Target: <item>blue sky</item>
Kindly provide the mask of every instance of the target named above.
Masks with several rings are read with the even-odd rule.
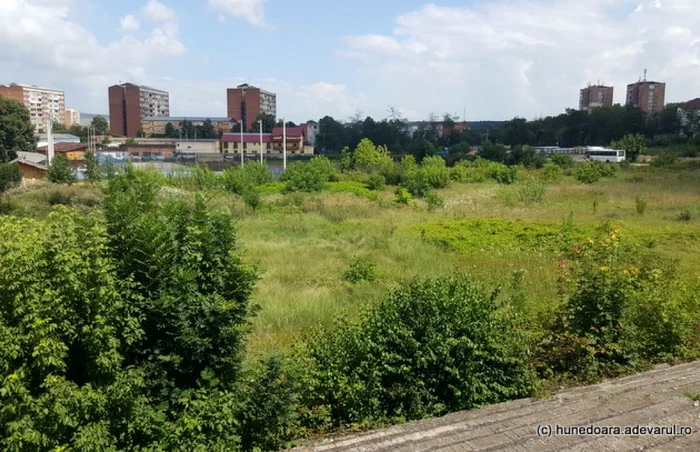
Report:
[[[700,13],[696,0],[432,0],[359,0],[351,2],[263,0],[2,0],[0,27],[0,83],[17,82],[39,84],[66,91],[67,106],[91,113],[107,112],[107,87],[121,80],[150,85],[170,91],[172,115],[225,115],[225,89],[245,81],[278,93],[278,114],[296,122],[328,115],[345,120],[357,111],[378,118],[386,117],[389,106],[397,108],[407,119],[422,119],[431,114],[466,114],[466,120],[524,118],[555,114],[577,105],[579,88],[599,80],[615,87],[615,102],[624,102],[626,84],[637,80],[647,67],[650,78],[667,82],[667,102],[688,100],[700,96]]]

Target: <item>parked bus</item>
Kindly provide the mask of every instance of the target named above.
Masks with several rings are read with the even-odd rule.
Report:
[[[625,150],[615,150],[606,148],[598,147],[589,147],[586,153],[586,160],[605,162],[611,162],[620,163],[626,159]]]

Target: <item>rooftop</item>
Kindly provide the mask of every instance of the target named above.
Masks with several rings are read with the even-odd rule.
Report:
[[[235,119],[231,118],[223,117],[157,117],[149,116],[143,118],[143,121],[168,121],[172,122],[177,121],[179,122],[187,120],[188,121],[205,121],[208,119],[213,122],[235,122]]]
[[[33,85],[16,83],[12,83],[8,86],[16,86],[21,87],[27,89],[32,89],[46,91],[50,91],[54,92],[63,93],[63,91],[44,87],[37,85]]]
[[[221,140],[224,143],[237,143],[241,142],[241,133],[223,133]],[[260,140],[260,133],[243,133],[243,143],[258,143]],[[264,143],[272,142],[272,134],[268,133],[263,133],[262,139]]]
[[[59,140],[75,140],[79,141],[80,139],[79,137],[71,134],[63,133],[57,133],[53,134],[54,141]],[[41,133],[39,134],[38,135],[40,140],[44,140],[48,139],[48,135],[45,133]]]
[[[88,144],[86,143],[54,143],[54,152],[60,153],[65,152],[82,151],[87,150]],[[44,153],[48,152],[48,145],[37,148],[37,152]]]

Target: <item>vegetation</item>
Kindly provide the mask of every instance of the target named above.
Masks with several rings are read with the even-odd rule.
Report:
[[[0,194],[12,188],[19,186],[22,177],[18,165],[14,163],[0,163]]]
[[[76,175],[74,169],[72,168],[68,159],[64,154],[58,153],[54,157],[47,171],[47,177],[51,182],[58,183],[71,183],[76,181]]]
[[[277,182],[267,167],[251,163],[216,174],[202,165],[174,176],[126,167],[97,184],[58,184],[47,182],[10,190],[0,203],[0,407],[0,449],[274,450],[292,445],[299,439],[345,428],[369,428],[532,395],[541,387],[594,381],[648,368],[651,364],[700,358],[700,275],[696,162],[680,160],[660,166],[577,163],[560,157],[544,163],[528,149],[490,145],[491,160],[472,155],[450,166],[449,156],[424,155],[396,160],[382,147],[366,139],[360,149],[348,148],[338,163],[323,157],[291,164]]]
[[[17,152],[23,151],[28,152],[33,152],[36,148],[36,139],[34,133],[34,128],[29,119],[29,112],[23,104],[13,99],[8,99],[0,96],[0,164],[6,163],[17,158]]]

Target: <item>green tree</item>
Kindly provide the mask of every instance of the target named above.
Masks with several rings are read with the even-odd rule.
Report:
[[[77,136],[81,139],[81,143],[87,141],[87,128],[82,126],[78,124],[74,124],[68,129],[68,133],[73,134],[71,135]]]
[[[274,116],[265,113],[261,113],[255,120],[251,126],[251,133],[260,133],[260,121],[262,121],[263,129],[263,133],[271,133],[273,128],[275,127],[275,120]]]
[[[74,169],[72,168],[68,159],[63,153],[57,153],[54,157],[48,169],[47,176],[50,181],[54,183],[75,183],[76,177]]]
[[[375,146],[370,139],[365,138],[360,141],[353,155],[355,167],[362,170],[376,170],[384,164],[391,162],[391,158],[385,146]]]
[[[636,161],[639,155],[646,150],[646,139],[640,134],[627,134],[619,141],[615,141],[611,143],[613,149],[626,150],[626,157],[631,161]]]
[[[53,132],[56,133],[68,133],[68,129],[63,123],[56,121],[54,121],[52,127]]]
[[[109,132],[109,125],[105,117],[100,115],[97,115],[92,118],[91,125],[94,129],[96,135],[107,135]]]
[[[23,151],[28,152],[33,152],[36,148],[36,138],[34,132],[34,128],[30,121],[29,113],[25,106],[18,101],[0,96],[0,163],[8,162],[17,158],[17,152]]]
[[[168,122],[165,127],[165,136],[168,138],[177,138],[179,137],[179,133],[175,128],[171,122]]]
[[[92,182],[99,181],[101,177],[100,171],[96,154],[94,151],[90,150],[85,153],[85,176],[88,181]]]
[[[18,186],[21,182],[22,176],[19,167],[16,163],[0,163],[0,194],[10,189]]]

